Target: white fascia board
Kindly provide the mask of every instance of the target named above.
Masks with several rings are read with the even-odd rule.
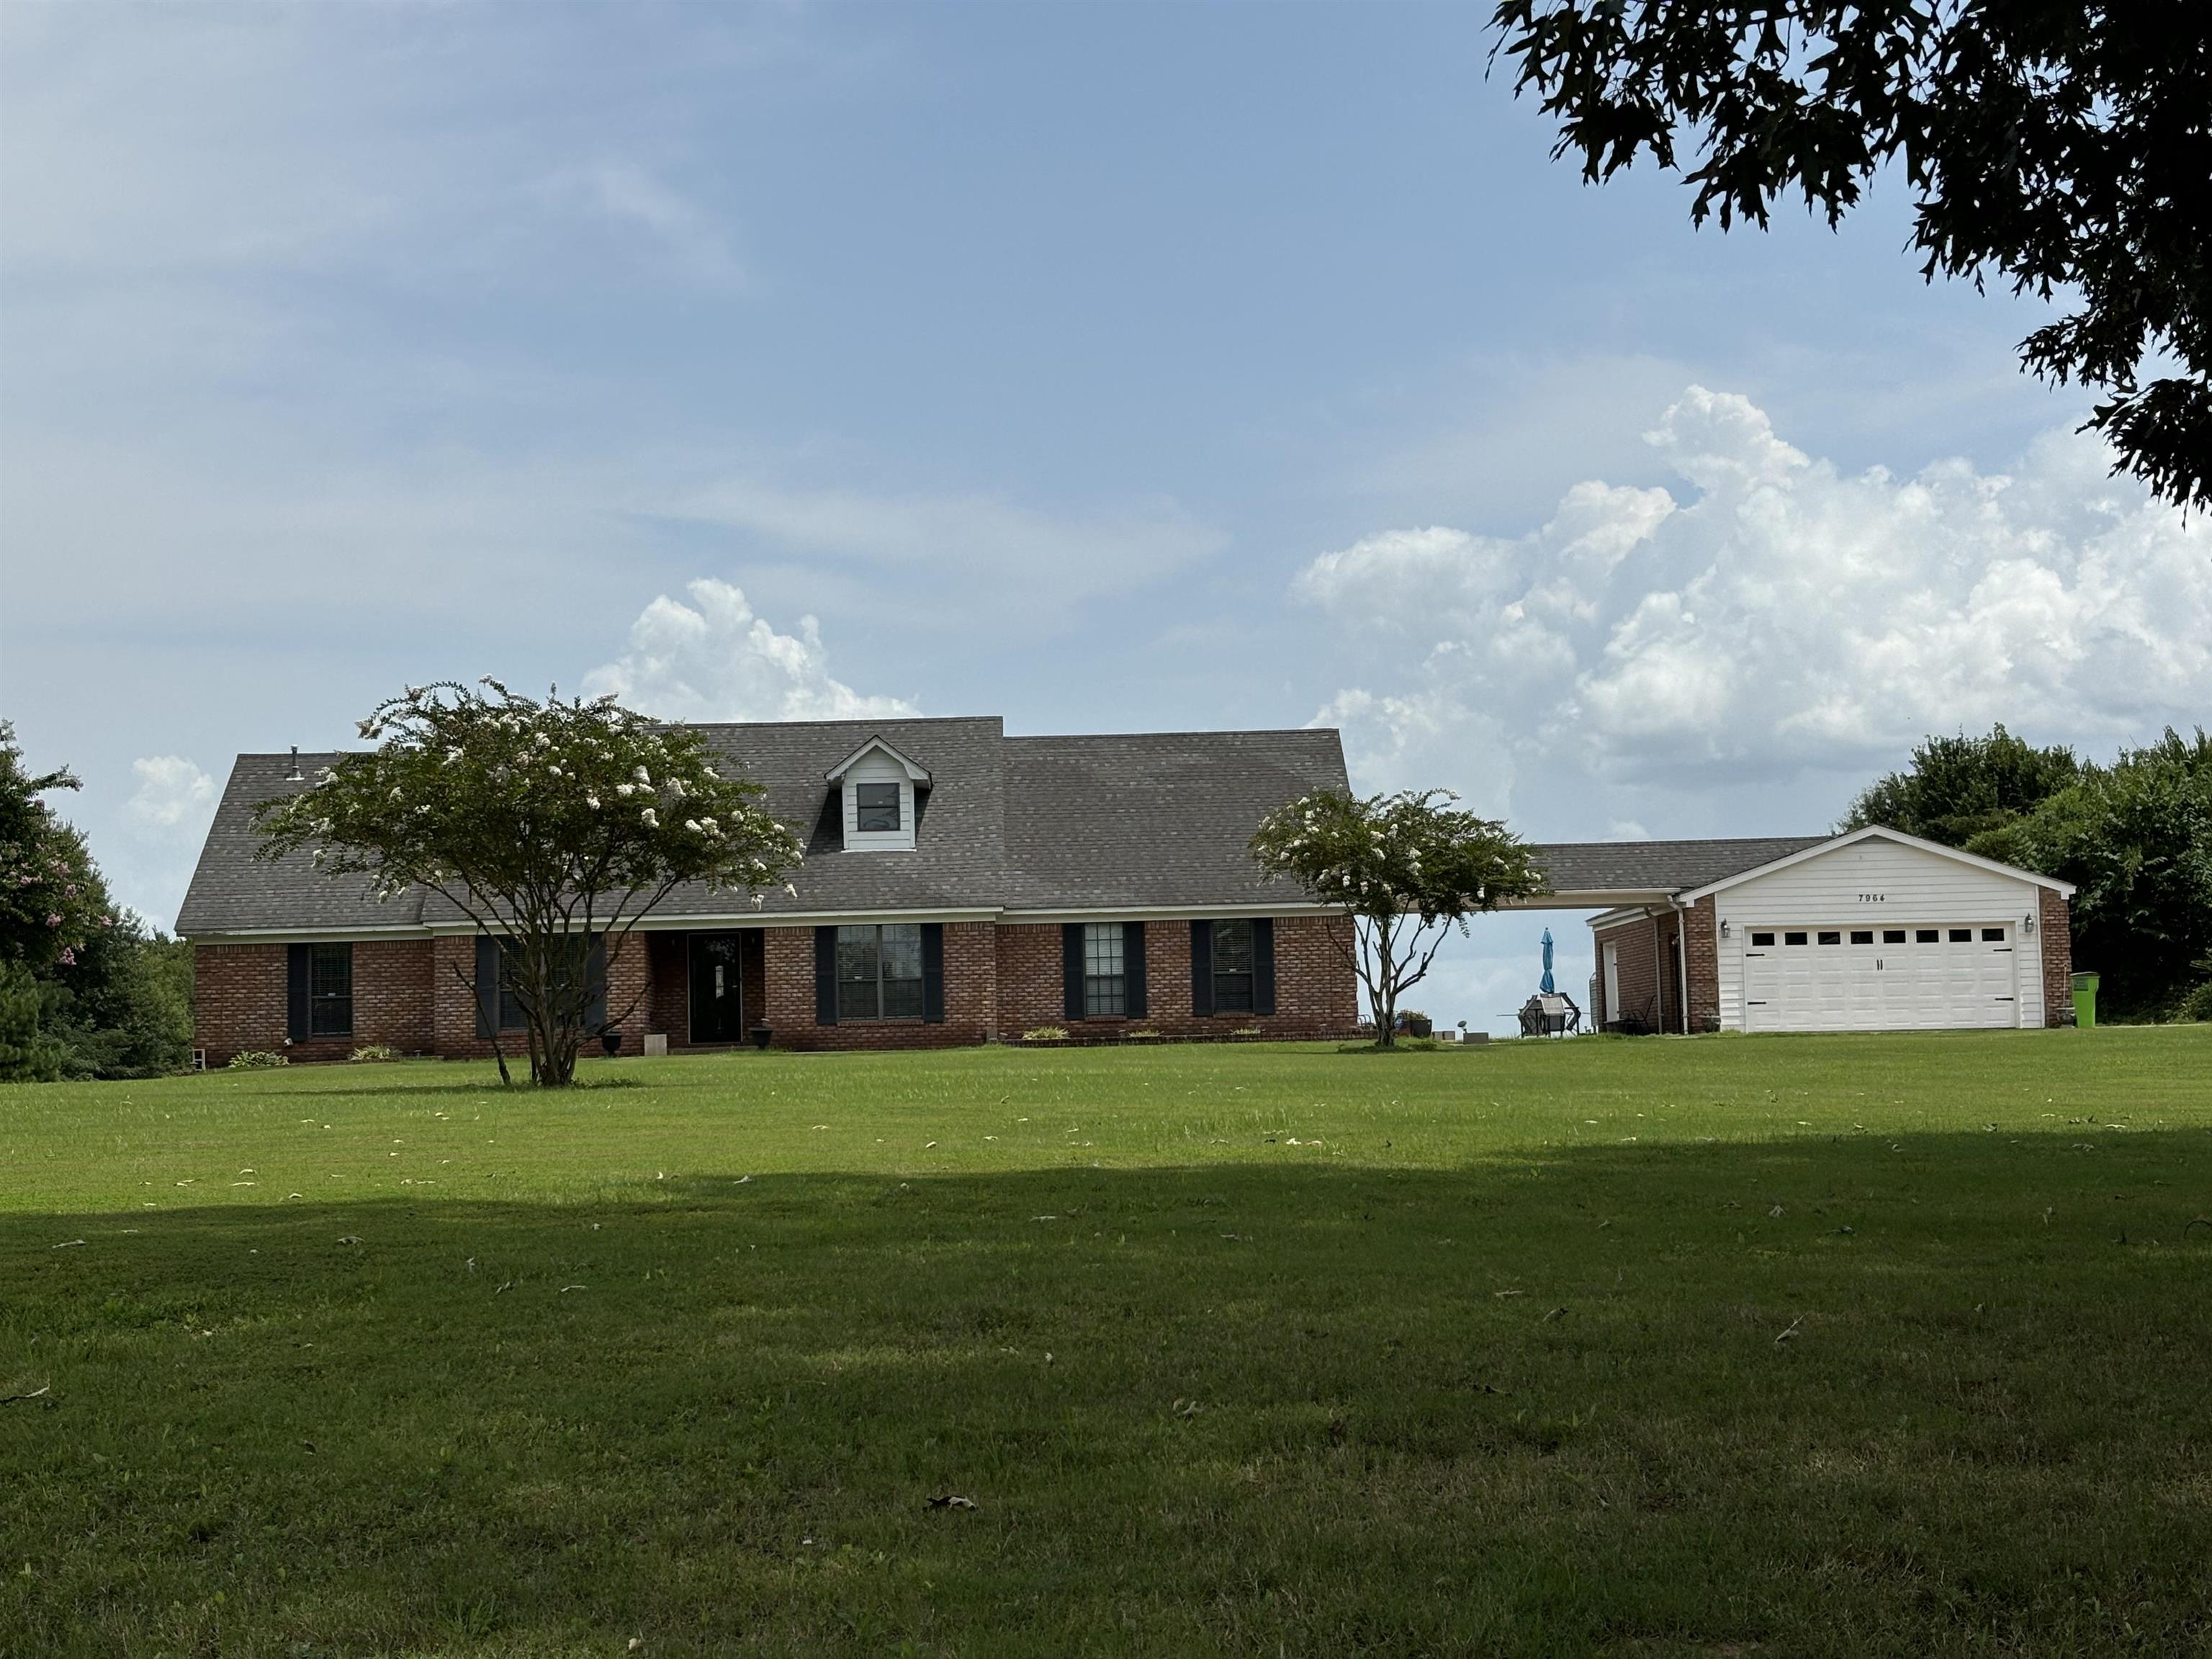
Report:
[[[176,935],[189,943],[210,945],[285,942],[321,943],[362,942],[431,938],[434,929],[419,923],[387,927],[284,928],[215,930]]]
[[[927,785],[930,781],[930,774],[878,734],[872,736],[825,775],[826,781],[838,783],[848,770],[871,752],[880,750],[902,768],[910,781],[917,785]]]
[[[1109,906],[1031,910],[1006,909],[1001,919],[1008,923],[1038,924],[1110,921],[1167,921],[1315,915],[1338,916],[1350,914],[1344,907],[1302,902],[1269,902],[1243,904],[1123,907]]]
[[[1652,911],[1644,905],[1615,908],[1590,918],[1588,925],[1594,934],[1638,921],[1650,920]]]
[[[1878,838],[1934,854],[1980,870],[2038,885],[2069,898],[2077,891],[2075,884],[2040,873],[1994,860],[1882,825],[1870,825],[1679,895],[1679,903],[1686,906],[1751,879],[1774,873],[1871,838]]]

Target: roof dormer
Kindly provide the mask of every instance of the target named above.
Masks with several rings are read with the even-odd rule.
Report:
[[[903,851],[915,849],[918,793],[930,787],[930,774],[879,736],[873,736],[826,775],[828,781],[840,790],[843,851]]]

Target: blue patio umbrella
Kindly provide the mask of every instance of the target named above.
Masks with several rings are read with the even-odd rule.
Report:
[[[1556,988],[1553,971],[1553,940],[1547,927],[1541,936],[1542,973],[1539,989],[1545,994],[1553,994]]]

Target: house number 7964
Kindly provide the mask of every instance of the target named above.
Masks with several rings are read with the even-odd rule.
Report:
[[[1886,894],[1861,892],[1856,896],[1859,902],[1886,902]]]

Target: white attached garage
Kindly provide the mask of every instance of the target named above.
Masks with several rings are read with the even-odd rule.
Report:
[[[2069,1009],[2070,884],[1881,827],[1820,838],[1557,845],[1540,849],[1552,891],[1527,903],[1607,908],[1590,921],[1597,969],[1590,989],[1594,1023],[1617,1031],[1839,1031],[2033,1027],[2057,1023]]]
[[[1885,830],[1870,828],[1682,895],[1686,906],[1711,899],[1717,924],[1715,974],[1718,1022],[1722,1028],[1754,1032],[2033,1027],[2045,1024],[2046,992],[2042,938],[2046,891],[2063,900],[2073,891],[2068,884]]]

